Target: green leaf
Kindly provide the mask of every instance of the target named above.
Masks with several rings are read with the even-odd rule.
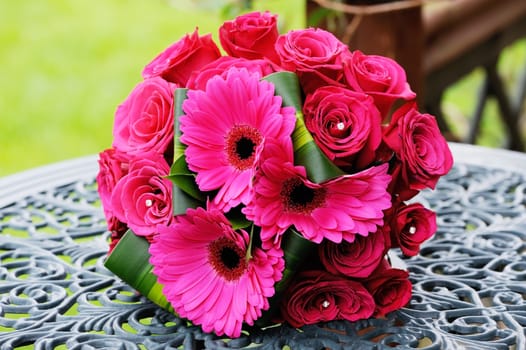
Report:
[[[137,236],[129,229],[123,236],[107,258],[104,264],[106,268],[111,271],[129,285],[154,303],[167,310],[173,312],[173,309],[162,292],[162,285],[157,282],[157,277],[152,273],[153,267],[149,262],[150,256],[148,249],[150,245],[145,238]]]
[[[241,212],[242,206],[238,206],[233,208],[227,213],[225,215],[230,223],[231,223],[233,229],[236,230],[240,229],[244,229],[248,227],[253,224],[250,220],[246,219],[246,216]]]
[[[176,143],[178,142],[178,136],[180,136],[179,117],[185,114],[182,108],[183,101],[187,99],[187,95],[188,89],[186,88],[176,88],[174,94],[174,106],[175,128],[175,135],[174,135]]]
[[[285,267],[282,279],[276,283],[274,296],[269,299],[270,308],[255,322],[258,327],[265,327],[272,324],[272,320],[276,315],[279,309],[282,297],[296,273],[300,270],[306,261],[309,261],[310,257],[317,254],[318,244],[308,240],[305,238],[293,228],[290,228],[283,234],[281,248],[283,249],[285,262]]]
[[[180,118],[184,113],[182,107],[183,102],[187,97],[187,93],[188,89],[184,88],[177,88],[174,94],[174,161],[171,167],[169,177],[173,184],[173,194],[172,196],[174,215],[185,213],[187,208],[194,208],[203,204],[206,199],[204,195],[199,189],[195,181],[195,174],[189,170],[184,152],[186,147],[180,141],[181,132],[180,129]]]
[[[184,192],[193,198],[201,201],[205,200],[203,193],[199,189],[195,181],[195,174],[191,172],[188,168],[184,155],[175,160],[170,170],[170,173],[168,177],[172,182]]]
[[[283,101],[281,105],[294,107],[297,112],[302,112],[302,93],[298,78],[296,74],[292,72],[285,71],[281,71],[270,74],[264,77],[263,80],[270,82],[274,85],[275,89],[275,94],[281,96]]]
[[[290,72],[283,71],[270,74],[262,79],[274,84],[276,94],[282,97],[284,106],[290,106],[295,108],[296,112],[296,124],[292,135],[294,151],[294,163],[306,167],[307,176],[312,182],[319,183],[344,174],[344,172],[340,169],[329,159],[325,155],[317,145],[305,124],[302,112],[302,93],[297,74]]]
[[[196,199],[180,189],[181,188],[174,184],[172,191],[172,215],[176,216],[179,215],[186,214],[187,208],[192,208],[203,207],[205,202]]]
[[[308,179],[316,183],[320,183],[344,174],[344,172],[331,161],[327,157],[321,150],[315,142],[310,133],[307,129],[304,122],[303,115],[297,117],[295,129],[292,136],[294,148],[294,163],[305,167]]]

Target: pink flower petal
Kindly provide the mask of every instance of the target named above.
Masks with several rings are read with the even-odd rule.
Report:
[[[256,316],[261,314],[261,310],[268,307],[268,298],[274,294],[274,284],[281,278],[284,265],[281,252],[273,249],[269,253],[257,248],[253,249],[253,256],[248,262],[244,261],[248,242],[248,234],[244,231],[234,231],[222,213],[217,210],[206,211],[201,208],[188,210],[186,215],[178,216],[170,226],[159,227],[159,233],[150,246],[151,262],[154,267],[153,272],[163,286],[163,291],[176,313],[202,327],[205,332],[213,331],[217,334],[235,337],[240,335],[243,322],[253,324]],[[238,254],[238,265],[232,265],[230,260],[224,261],[223,253],[226,249],[231,254]]]
[[[278,154],[262,160],[263,164],[256,172],[253,188],[254,193],[253,200],[248,204],[244,211],[248,218],[261,228],[261,236],[264,248],[279,243],[281,234],[290,226],[294,226],[304,237],[317,243],[325,239],[337,242],[354,240],[354,234],[366,235],[377,230],[377,226],[383,225],[383,211],[391,206],[391,202],[387,187],[390,181],[387,164],[371,168],[355,174],[342,176],[320,184],[314,184],[305,178],[302,168],[293,166],[286,156]]]
[[[281,98],[274,95],[274,86],[266,81],[261,81],[258,74],[232,67],[223,75],[214,76],[208,81],[205,91],[191,90],[183,104],[184,115],[180,118],[182,135],[180,139],[187,147],[185,153],[189,169],[197,173],[197,183],[202,191],[219,190],[219,195],[215,202],[216,206],[226,211],[241,203],[246,204],[249,199],[248,193],[257,156],[256,151],[264,140],[276,140],[282,143],[292,143],[290,138],[296,121],[294,108],[281,108]],[[243,145],[240,140],[248,143]]]

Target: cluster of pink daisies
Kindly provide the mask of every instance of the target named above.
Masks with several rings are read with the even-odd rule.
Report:
[[[418,254],[420,245],[436,231],[436,213],[411,199],[423,189],[434,188],[439,178],[451,169],[453,158],[433,116],[419,112],[403,69],[392,59],[351,50],[331,33],[314,27],[279,35],[276,15],[254,11],[224,23],[218,30],[223,54],[210,35],[199,36],[197,29],[173,44],[144,67],[142,80],[118,108],[115,115],[112,147],[100,153],[98,188],[112,238],[110,252],[127,229],[149,241],[152,269],[176,313],[209,332],[238,338],[245,324],[252,325],[272,306],[275,311],[272,322],[286,322],[295,327],[329,320],[354,320],[382,316],[405,305],[410,300],[412,287],[406,271],[391,266],[385,254],[392,248],[399,248],[406,257]],[[299,269],[277,299],[272,298],[288,264],[282,243],[293,235],[309,242],[316,248],[305,255]],[[265,77],[291,72],[299,81],[301,108],[287,102],[278,91],[278,84]],[[174,163],[182,157],[188,170],[185,179],[197,187],[197,196],[174,180]],[[325,160],[311,167],[312,146]],[[183,91],[184,98],[177,104],[177,91]]]

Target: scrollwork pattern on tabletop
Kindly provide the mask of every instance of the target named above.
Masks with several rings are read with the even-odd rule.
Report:
[[[0,350],[10,349],[33,344],[35,349],[54,349],[58,347],[105,349],[209,349],[242,348],[281,349],[285,346],[292,348],[362,349],[413,348],[436,349],[526,349],[526,179],[523,173],[474,165],[456,164],[452,171],[439,182],[436,190],[423,192],[418,200],[438,212],[438,233],[422,249],[419,255],[409,259],[401,258],[408,268],[414,286],[412,299],[408,306],[381,319],[372,319],[355,322],[334,322],[303,327],[301,331],[285,326],[272,327],[262,330],[251,330],[238,339],[230,340],[208,334],[156,306],[139,295],[104,268],[103,261],[106,254],[108,236],[94,180],[77,180],[24,197],[0,209],[0,344]]]

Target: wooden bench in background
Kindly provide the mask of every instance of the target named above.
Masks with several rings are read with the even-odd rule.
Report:
[[[395,59],[405,68],[410,84],[419,96],[419,104],[425,110],[435,115],[443,132],[450,140],[474,143],[480,130],[482,114],[488,98],[494,97],[499,105],[500,117],[507,132],[507,148],[526,152],[523,137],[520,132],[519,121],[526,94],[526,62],[513,94],[508,93],[497,70],[497,63],[503,49],[521,38],[526,38],[526,0],[396,0],[392,1],[372,0],[351,0],[344,3],[331,0],[307,0],[307,18],[326,18],[316,24],[333,32],[353,49],[359,49],[365,53],[386,55]],[[485,74],[477,99],[467,135],[461,137],[453,133],[442,111],[441,104],[444,90],[480,66]],[[326,17],[319,16],[324,10]]]

